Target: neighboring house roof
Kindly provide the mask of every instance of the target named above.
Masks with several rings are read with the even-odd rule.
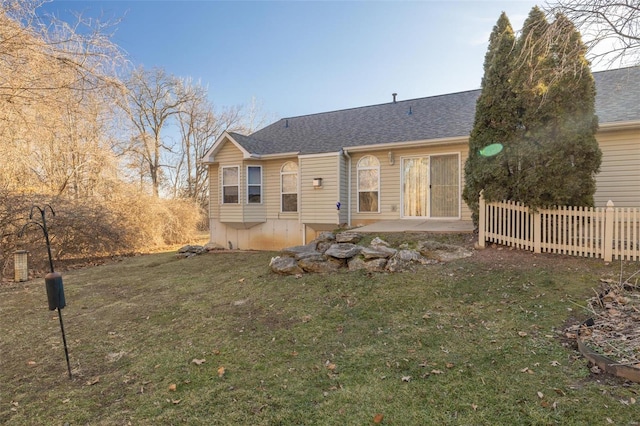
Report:
[[[248,136],[232,133],[228,134],[248,152],[259,156],[283,153],[315,154],[340,151],[343,147],[351,147],[461,137],[468,137],[471,132],[475,115],[476,101],[482,90],[476,90],[408,100],[282,119]],[[620,123],[640,120],[640,66],[593,73],[596,84],[596,111],[601,125],[605,123]]]

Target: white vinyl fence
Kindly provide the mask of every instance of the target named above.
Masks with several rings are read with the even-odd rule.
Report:
[[[616,208],[611,200],[605,208],[558,207],[533,211],[520,203],[510,201],[498,202],[485,202],[481,195],[479,213],[479,244],[482,248],[488,242],[529,250],[538,253],[546,252],[578,256],[601,258],[607,262],[617,259],[640,261],[640,208]]]

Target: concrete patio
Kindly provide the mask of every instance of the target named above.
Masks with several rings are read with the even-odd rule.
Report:
[[[470,233],[474,231],[473,221],[453,220],[399,219],[397,220],[381,221],[376,223],[355,228],[350,231],[354,232],[369,233],[379,232],[381,233],[408,232],[421,232],[444,233]]]

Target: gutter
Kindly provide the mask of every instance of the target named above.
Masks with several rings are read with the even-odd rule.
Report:
[[[278,159],[296,157],[300,154],[300,150],[295,152],[291,152],[271,154],[264,154],[264,155],[248,153],[243,155],[243,160],[261,160]],[[203,158],[198,160],[197,163],[207,165],[214,164],[218,162],[210,157],[207,159]]]
[[[613,131],[618,130],[632,130],[636,129],[640,127],[640,120],[632,120],[634,121],[612,122],[604,123],[599,125],[599,128],[597,133],[602,131],[603,132]]]
[[[378,150],[384,150],[394,148],[394,149],[403,148],[419,147],[450,144],[455,143],[468,143],[469,135],[461,136],[436,139],[421,140],[406,142],[396,142],[368,145],[361,145],[343,148],[343,151],[358,152]]]

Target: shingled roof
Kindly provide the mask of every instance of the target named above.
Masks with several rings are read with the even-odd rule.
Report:
[[[232,137],[251,154],[263,155],[296,152],[307,154],[337,152],[346,147],[363,146],[399,142],[405,142],[468,136],[472,129],[477,99],[481,90],[462,92],[308,115],[284,118],[248,136],[232,133]],[[596,83],[596,110],[600,124],[640,120],[640,66],[593,73]]]

